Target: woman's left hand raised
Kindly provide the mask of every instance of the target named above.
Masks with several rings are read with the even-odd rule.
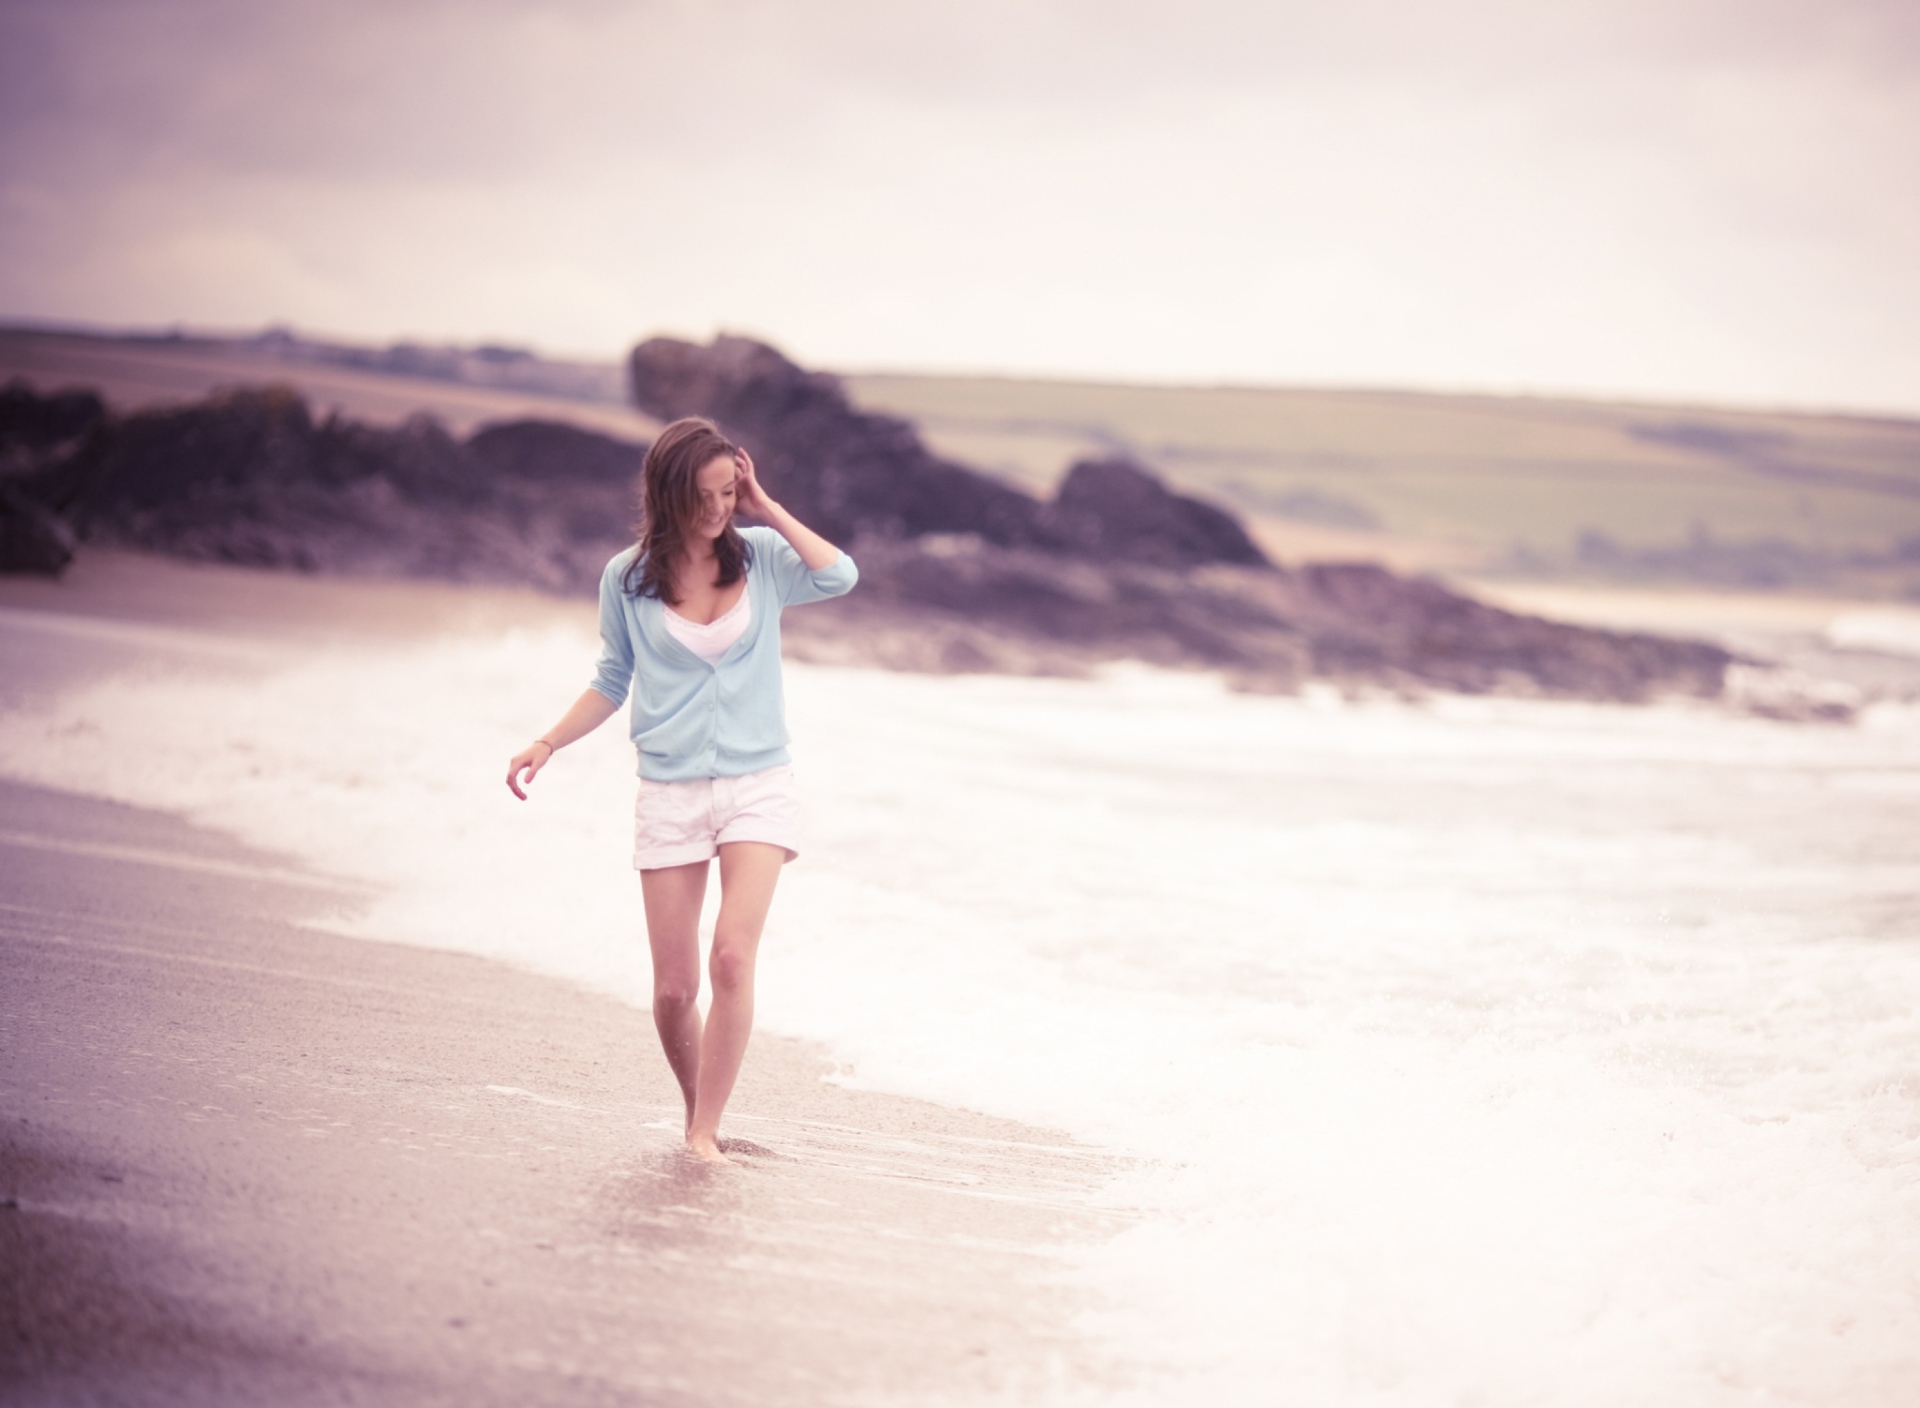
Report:
[[[759,482],[751,456],[743,447],[735,450],[735,461],[737,469],[735,485],[737,508],[765,522],[778,507]]]

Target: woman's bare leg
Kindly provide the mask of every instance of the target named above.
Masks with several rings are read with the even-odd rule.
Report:
[[[713,996],[701,1044],[697,1073],[697,1095],[686,1139],[691,1152],[712,1162],[728,1162],[717,1145],[719,1122],[740,1069],[752,1029],[754,1000],[753,983],[758,945],[785,857],[782,847],[758,842],[732,842],[719,847],[722,895],[709,964]]]
[[[667,1060],[683,1092],[688,1130],[692,1127],[701,1059],[702,1021],[697,1001],[700,987],[698,928],[710,863],[702,862],[640,872],[652,965],[654,1020]]]

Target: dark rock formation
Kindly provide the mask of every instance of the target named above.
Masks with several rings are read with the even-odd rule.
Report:
[[[1717,695],[1730,657],[1716,646],[1562,626],[1497,610],[1440,586],[1360,564],[1275,568],[1225,512],[1169,492],[1139,466],[1111,461],[1077,465],[1052,504],[929,454],[906,424],[853,411],[833,381],[809,375],[758,344],[725,339],[712,350],[655,341],[635,352],[635,382],[656,414],[709,413],[753,447],[772,488],[805,518],[852,545],[862,567],[861,589],[843,601],[797,613],[788,638],[805,654],[928,669],[1074,673],[1109,658],[1221,669],[1251,688],[1286,690],[1315,675],[1355,685],[1637,700],[1665,692]],[[462,443],[426,417],[385,429],[333,418],[318,422],[289,389],[226,392],[200,404],[115,418],[77,401],[36,405],[14,394],[3,411],[32,467],[0,480],[0,543],[13,570],[56,571],[78,535],[180,556],[299,569],[525,584],[565,591],[591,591],[607,558],[627,543],[641,447],[560,424],[524,421],[488,427]]]
[[[1396,675],[1468,693],[1506,692],[1638,701],[1658,691],[1717,696],[1732,655],[1722,648],[1701,642],[1572,626],[1505,611],[1464,596],[1428,579],[1406,579],[1370,563],[1309,564],[1295,576],[1300,625],[1309,637],[1316,674],[1353,679]]]
[[[74,555],[76,540],[69,526],[48,508],[4,481],[0,481],[0,572],[30,573],[57,576],[68,566]]]
[[[966,537],[860,544],[861,586],[834,615],[799,613],[789,633],[802,652],[828,661],[878,653],[886,662],[918,669],[1074,673],[1113,658],[1222,669],[1246,688],[1285,692],[1316,676],[1346,685],[1417,691],[1429,688],[1633,702],[1669,692],[1713,698],[1733,657],[1715,645],[1558,624],[1489,607],[1430,581],[1404,578],[1368,564],[1324,564],[1297,571],[1216,566],[1197,571],[1157,568],[1128,560],[1104,565],[1029,549],[1007,549]]]
[[[29,472],[52,456],[72,447],[106,419],[105,406],[96,394],[85,390],[65,390],[41,397],[25,381],[17,379],[0,388],[0,474]]]
[[[286,387],[231,392],[190,407],[145,412],[107,423],[71,457],[32,485],[44,502],[67,515],[81,535],[196,558],[308,569],[358,567],[401,546],[403,566],[452,566],[461,555],[440,541],[397,541],[427,506],[472,506],[479,496],[454,441],[435,423],[421,419],[391,432],[339,420],[316,425],[303,401]]]
[[[18,494],[61,518],[81,537],[198,559],[297,569],[521,583],[566,590],[597,581],[599,567],[628,540],[630,485],[642,448],[570,427],[528,422],[491,427],[463,445],[426,416],[389,430],[333,417],[316,424],[302,398],[284,387],[225,392],[202,403],[101,421],[70,454],[12,482]]]
[[[163,533],[169,523],[204,528],[216,517],[269,520],[308,506],[325,518],[363,519],[350,496],[336,492],[370,479],[384,479],[390,491],[421,500],[474,497],[457,445],[435,422],[422,418],[391,432],[335,419],[316,426],[303,399],[286,387],[221,393],[197,405],[140,413],[106,424],[56,470],[40,477],[40,491],[53,506],[71,513],[83,532],[97,525],[151,522]]]
[[[888,665],[941,671],[986,669],[1039,674],[1077,674],[1103,661],[1130,658],[1167,666],[1219,668],[1271,688],[1289,689],[1311,673],[1311,655],[1272,595],[1285,579],[1271,570],[1217,568],[1201,575],[1127,563],[1101,564],[1058,552],[999,547],[967,534],[908,541],[863,540],[856,547],[862,582],[843,608],[830,615],[798,613],[788,635],[803,653],[826,659],[854,659],[845,642],[850,635]]]
[[[1200,500],[1171,493],[1162,482],[1135,463],[1122,459],[1080,461],[1071,468],[1052,503],[1043,510],[1042,521],[1071,551],[1102,561],[1126,561],[1157,566],[1184,567],[1216,562],[1253,566],[1269,565],[1266,557],[1231,513]]]
[[[707,416],[751,449],[766,488],[805,522],[832,538],[915,536],[931,532],[968,532],[1002,545],[1057,545],[1040,525],[1040,504],[1016,488],[931,454],[906,421],[855,410],[835,377],[802,370],[772,348],[748,339],[722,336],[706,347],[663,337],[636,346],[628,362],[634,404],[663,420],[689,415]]]
[[[1076,465],[1054,504],[1044,504],[1012,485],[931,454],[908,422],[855,409],[836,378],[802,370],[772,348],[745,338],[719,337],[708,347],[660,337],[638,345],[629,362],[634,401],[643,411],[664,418],[705,415],[751,449],[770,493],[830,537],[887,539],[937,533],[969,533],[995,545],[1066,551],[1102,560],[1129,553],[1159,565],[1189,565],[1217,561],[1260,564],[1266,559],[1229,513],[1197,500],[1174,494],[1139,466],[1116,460]]]
[[[98,396],[89,391],[63,391],[40,397],[23,381],[16,380],[0,388],[0,572],[29,572],[58,576],[72,559],[77,540],[69,524],[26,487],[75,448],[106,419],[105,407]]]
[[[492,424],[477,431],[464,445],[479,476],[489,481],[508,504],[516,522],[544,526],[563,547],[554,560],[566,562],[569,579],[594,585],[607,558],[632,541],[637,517],[637,483],[646,447],[562,423],[531,420]]]
[[[559,422],[528,420],[490,424],[479,429],[465,444],[466,451],[496,477],[528,483],[582,485],[628,494],[637,481],[646,447]]]
[[[750,445],[772,493],[828,535],[858,544],[862,589],[834,617],[801,615],[797,637],[833,657],[845,655],[851,626],[887,637],[895,660],[922,668],[1068,669],[1115,657],[1224,668],[1262,688],[1290,688],[1309,675],[1409,688],[1423,686],[1635,700],[1663,690],[1714,695],[1731,656],[1717,647],[1562,626],[1497,610],[1428,581],[1408,580],[1369,566],[1322,566],[1295,573],[1274,569],[1235,518],[1220,508],[1172,492],[1139,465],[1115,459],[1076,464],[1051,504],[932,455],[905,422],[857,411],[834,378],[802,370],[769,346],[724,336],[709,346],[656,338],[636,347],[628,364],[635,403],[656,416],[705,415]]]

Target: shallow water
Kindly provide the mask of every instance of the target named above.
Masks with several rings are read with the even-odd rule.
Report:
[[[1127,670],[1095,682],[939,679],[792,666],[788,708],[811,814],[808,853],[784,878],[760,974],[762,1025],[830,1043],[848,1079],[1045,1123],[1136,1158],[1109,1197],[1150,1214],[1078,1263],[1109,1308],[1086,1328],[1139,1368],[1139,1401],[1552,1404],[1913,1403],[1920,1383],[1920,712],[1881,705],[1850,728],[1781,725],[1682,706],[1647,709],[1451,700],[1422,705],[1236,697],[1208,678]],[[90,684],[0,719],[0,768],[17,777],[176,810],[387,888],[353,932],[490,954],[645,1001],[646,964],[630,850],[631,753],[617,725],[561,756],[522,806],[500,785],[507,754],[552,719],[592,668],[591,638],[561,630],[391,648],[260,649],[245,675],[176,667]]]

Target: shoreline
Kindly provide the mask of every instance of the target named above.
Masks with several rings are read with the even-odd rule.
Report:
[[[11,975],[0,996],[0,1376],[19,1404],[95,1401],[249,1405],[262,1402],[804,1404],[1019,1394],[1049,1383],[1117,1383],[1124,1371],[1077,1327],[1093,1296],[1074,1279],[1071,1250],[1109,1237],[1132,1219],[1104,1204],[1118,1158],[1006,1119],[834,1084],[820,1047],[757,1033],[722,1134],[744,1142],[744,1168],[709,1170],[680,1153],[680,1099],[642,1006],[493,959],[336,932],[327,923],[362,913],[366,896],[294,860],[168,814],[0,778],[0,951]],[[92,553],[67,582],[0,579],[1,709],[126,670],[232,674],[237,691],[273,654],[348,635],[400,645],[438,633],[545,627],[591,608],[529,592],[328,579]],[[636,895],[632,961],[645,971]]]
[[[89,545],[60,578],[18,574],[0,574],[0,609],[47,612],[188,629],[324,637],[359,636],[406,638],[424,634],[539,627],[559,621],[594,621],[594,601],[542,593],[532,588],[294,572],[233,564],[195,562],[136,550]]]
[[[407,640],[421,637],[593,626],[593,601],[520,586],[313,573],[179,559],[133,549],[89,545],[60,578],[0,574],[0,609],[282,641]],[[1871,617],[1897,618],[1908,635],[1920,641],[1920,608],[1868,598],[1466,578],[1459,584],[1480,600],[1554,623],[1713,641],[1751,658],[1865,688],[1867,697],[1920,695],[1920,665],[1908,644],[1892,650],[1830,639],[1835,624]],[[1045,649],[1034,640],[953,620],[928,621],[857,601],[850,612],[799,612],[785,627],[789,658],[806,662],[932,674],[1088,675],[1111,661],[1105,653],[1064,644]]]
[[[1009,1121],[826,1083],[827,1061],[807,1042],[758,1035],[726,1131],[747,1142],[742,1170],[707,1170],[678,1151],[679,1100],[644,1013],[583,989],[475,957],[335,936],[300,921],[353,902],[291,866],[163,814],[0,782],[0,812],[38,844],[0,843],[0,944],[8,965],[0,1111],[7,1348],[0,1369],[23,1404],[96,1396],[204,1403],[298,1402],[367,1394],[383,1402],[598,1402],[632,1393],[665,1403],[823,1402],[1030,1386],[1068,1363],[1081,1383],[1113,1373],[1072,1329],[1085,1298],[1066,1284],[1062,1248],[1114,1232],[1124,1219],[1094,1205],[1114,1159]]]
[[[461,583],[414,578],[312,573],[177,558],[137,549],[88,544],[61,577],[0,573],[0,606],[176,625],[228,629],[269,628],[389,634],[538,625],[558,619],[593,619],[592,597],[560,595],[522,586]],[[1455,577],[1458,587],[1491,604],[1558,623],[1716,638],[1819,636],[1842,615],[1877,612],[1920,616],[1920,605],[1877,597],[1800,591],[1762,591],[1480,576],[1469,572]]]
[[[1824,730],[1684,709],[1248,698],[1193,674],[1064,683],[796,669],[794,729],[820,767],[818,856],[782,892],[780,958],[763,968],[763,1028],[822,1038],[868,1080],[949,1104],[871,1097],[827,1084],[815,1046],[759,1041],[726,1133],[772,1152],[703,1182],[683,1177],[676,1097],[652,1039],[626,850],[630,745],[608,731],[547,785],[545,825],[525,827],[493,761],[590,645],[580,629],[461,622],[462,591],[127,561],[111,615],[0,608],[0,682],[41,681],[6,731],[8,772],[43,784],[0,794],[4,901],[49,913],[0,912],[11,985],[0,996],[0,1126],[10,1137],[0,1263],[36,1272],[0,1290],[14,1316],[48,1304],[86,1333],[67,1362],[40,1324],[47,1369],[29,1401],[867,1403],[1053,1397],[1261,1402],[1279,1392],[1674,1401],[1728,1373],[1815,1401],[1875,1401],[1912,1375],[1912,1288],[1855,1249],[1915,1243],[1914,1203],[1899,1160],[1913,1123],[1896,1081],[1914,1049],[1913,887],[1900,841],[1919,774],[1911,710]],[[315,867],[386,883],[362,908],[329,895]],[[1196,720],[1202,735],[1160,773],[1139,762]]]

